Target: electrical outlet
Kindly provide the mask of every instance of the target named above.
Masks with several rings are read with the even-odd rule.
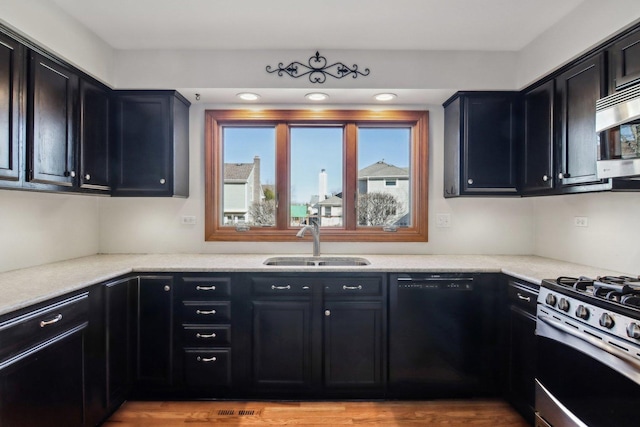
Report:
[[[446,228],[451,227],[451,215],[448,213],[440,213],[436,214],[436,226],[440,228]]]
[[[181,224],[186,225],[195,225],[196,223],[196,217],[194,216],[182,216],[181,219]]]
[[[588,218],[586,217],[574,217],[574,225],[577,227],[588,227]]]

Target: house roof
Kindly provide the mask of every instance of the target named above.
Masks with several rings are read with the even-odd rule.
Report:
[[[316,206],[342,206],[342,198],[339,197],[334,195],[324,200],[317,203]]]
[[[377,178],[400,177],[408,177],[409,173],[408,168],[403,168],[399,167],[386,163],[383,161],[379,161],[375,163],[364,168],[359,170],[358,175],[358,179]]]
[[[254,163],[224,163],[224,181],[247,181],[250,176],[254,166]]]

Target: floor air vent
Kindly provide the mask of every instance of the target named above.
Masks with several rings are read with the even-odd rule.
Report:
[[[261,411],[259,410],[238,410],[237,413],[238,416],[249,416],[260,415]],[[232,409],[226,409],[222,410],[219,410],[218,413],[219,416],[232,416],[236,415],[236,411]]]

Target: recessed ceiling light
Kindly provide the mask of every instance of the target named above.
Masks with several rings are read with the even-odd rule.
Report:
[[[305,95],[306,98],[313,101],[322,101],[328,99],[329,96],[327,94],[321,93],[309,93]]]
[[[390,93],[382,93],[374,95],[374,98],[379,101],[389,101],[394,99],[398,96],[396,94]]]
[[[243,100],[248,101],[254,101],[259,99],[260,97],[258,94],[246,92],[244,93],[238,93],[237,96],[238,97]]]

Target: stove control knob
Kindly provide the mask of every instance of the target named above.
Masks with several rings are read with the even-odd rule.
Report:
[[[569,302],[564,298],[562,298],[559,300],[558,307],[561,310],[568,312],[570,307]]]
[[[545,300],[546,304],[552,306],[552,307],[556,305],[556,296],[552,294],[548,294]]]
[[[627,334],[630,338],[639,339],[640,339],[640,326],[636,323],[631,323],[626,327]]]
[[[579,318],[586,320],[589,318],[590,314],[588,309],[582,305],[579,305],[576,310],[575,315]]]
[[[607,313],[603,313],[600,318],[599,320],[599,324],[603,327],[610,329],[614,326],[615,323],[613,318]]]

